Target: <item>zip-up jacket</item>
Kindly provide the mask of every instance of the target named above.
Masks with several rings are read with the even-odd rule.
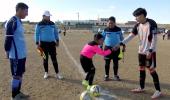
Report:
[[[121,29],[119,27],[115,26],[114,28],[105,28],[103,32],[102,33],[102,34],[104,38],[104,44],[107,46],[113,47],[119,45],[120,42],[124,39],[123,36]]]
[[[37,24],[35,28],[35,32],[34,37],[35,35],[35,41],[37,45],[40,41],[47,42],[54,42],[59,41],[58,30],[58,28],[54,25],[56,24],[51,21],[47,21],[43,20]]]

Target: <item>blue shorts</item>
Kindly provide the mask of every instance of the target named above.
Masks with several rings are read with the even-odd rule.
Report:
[[[22,58],[24,59],[17,59],[19,60],[14,59],[10,59],[10,63],[12,76],[21,76],[21,78],[24,72],[25,72],[25,68],[26,58]]]

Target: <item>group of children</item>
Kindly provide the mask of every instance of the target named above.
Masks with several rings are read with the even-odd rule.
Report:
[[[146,18],[147,13],[145,9],[143,8],[137,8],[133,13],[138,23],[135,25],[131,33],[124,39],[120,28],[116,26],[115,19],[114,17],[110,17],[108,23],[108,27],[104,29],[104,31],[100,34],[95,34],[94,36],[94,40],[86,44],[81,51],[80,56],[80,60],[82,67],[87,74],[85,78],[82,82],[82,85],[86,87],[88,91],[93,84],[93,81],[95,73],[95,68],[93,64],[92,59],[95,54],[98,54],[104,56],[105,60],[105,75],[104,80],[107,81],[109,80],[109,75],[110,61],[113,60],[113,66],[114,74],[113,79],[116,80],[120,80],[119,76],[118,75],[118,68],[119,62],[118,64],[120,51],[120,46],[123,46],[123,53],[125,50],[125,44],[126,44],[137,35],[139,36],[139,48],[138,55],[139,67],[140,75],[139,79],[140,83],[140,87],[138,88],[132,89],[131,92],[138,93],[144,92],[146,75],[145,68],[146,68],[150,71],[151,77],[152,75],[154,85],[156,90],[152,96],[150,97],[153,99],[160,97],[162,95],[161,91],[160,86],[158,75],[155,69],[156,67],[156,52],[157,32],[157,25],[155,21],[151,19]],[[104,43],[104,49],[99,47]]]

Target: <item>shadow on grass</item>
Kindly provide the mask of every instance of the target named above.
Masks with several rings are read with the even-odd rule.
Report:
[[[123,78],[122,82],[130,84],[133,84],[138,85],[140,83],[137,81],[130,80],[124,79]],[[161,83],[160,81],[160,83],[161,89],[165,89],[170,91],[170,84]],[[152,87],[153,87],[153,83],[145,83],[145,86]]]
[[[149,100],[151,99],[151,95],[152,95],[154,91],[153,92],[149,91],[145,91],[144,93],[137,93],[135,94],[131,92],[130,91],[131,88],[123,87],[116,88],[116,87],[109,86],[106,84],[102,84],[101,87],[102,87],[105,92],[106,90],[106,92],[102,94],[100,98],[96,98],[95,100],[114,100],[113,97],[110,96],[114,96],[118,97],[118,100],[119,100],[119,98],[123,99],[122,98],[126,99],[125,98],[129,100]],[[81,84],[81,80],[72,79],[66,78],[65,78],[61,81],[63,81],[75,84],[76,85],[82,86]],[[132,84],[137,85],[138,83],[138,81],[129,80],[125,80],[125,79],[119,82],[123,82],[123,84],[130,84],[134,85]],[[164,94],[163,92],[163,96],[160,98],[158,99],[161,100],[168,100],[170,99],[170,95],[168,94]],[[169,89],[170,85],[168,84],[161,83],[161,88],[164,89],[168,89],[169,91],[168,87]],[[146,83],[146,86],[151,87],[153,87],[154,88],[152,83]],[[113,83],[114,85],[114,80]]]
[[[122,98],[126,98],[132,100],[149,100],[151,99],[151,95],[152,95],[154,91],[152,93],[151,91],[146,89],[147,90],[143,93],[135,93],[135,94],[131,92],[130,93],[131,88],[125,87],[115,87],[109,86],[106,84],[102,85],[100,85],[109,91],[113,93],[117,96]],[[122,82],[124,84],[131,84],[138,85],[138,81],[128,80],[123,80],[119,82]],[[158,99],[161,100],[170,100],[170,93],[169,95],[170,91],[169,92],[169,93],[164,93],[164,91],[163,92],[163,96]],[[166,90],[170,90],[170,89],[169,89],[170,85],[168,84],[161,83],[163,84],[161,84],[161,88],[162,90],[166,89]],[[145,85],[148,87],[152,87],[154,90],[154,87],[152,83],[146,83]],[[113,83],[114,85],[114,80]]]

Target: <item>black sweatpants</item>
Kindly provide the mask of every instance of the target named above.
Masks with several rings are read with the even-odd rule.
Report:
[[[46,56],[46,59],[43,59],[43,63],[45,72],[48,72],[48,55],[50,55],[54,68],[56,73],[60,72],[59,71],[58,68],[58,64],[56,56],[57,52],[56,54],[56,43],[54,42],[42,42],[41,40],[41,45],[40,45],[44,52]]]
[[[95,73],[95,68],[93,64],[92,59],[90,59],[82,55],[80,55],[80,62],[84,70],[87,74],[85,80],[89,82],[89,85],[92,85],[93,83],[93,81]]]

